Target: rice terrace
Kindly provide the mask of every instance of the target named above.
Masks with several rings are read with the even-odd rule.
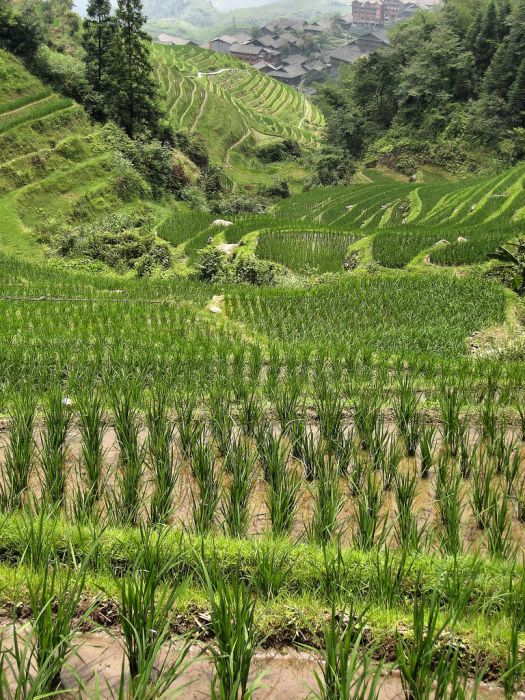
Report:
[[[525,0],[445,0],[396,23],[385,21],[389,43],[309,85],[292,86],[268,76],[261,67],[183,40],[164,46],[144,33],[143,6],[138,0],[90,0],[82,20],[68,1],[0,2],[0,699],[72,698],[262,700],[461,700],[523,698],[525,680]],[[315,15],[315,42],[301,26],[285,30],[311,61],[363,34],[356,2],[348,35],[334,29],[339,20]],[[251,42],[264,35],[251,25]]]

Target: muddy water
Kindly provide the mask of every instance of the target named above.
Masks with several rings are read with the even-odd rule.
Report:
[[[76,653],[70,659],[69,668],[63,671],[63,681],[66,688],[77,689],[81,680],[85,690],[81,697],[90,698],[98,686],[101,690],[100,697],[109,699],[117,696],[124,656],[123,649],[119,639],[104,632],[87,634],[77,641]],[[254,680],[262,675],[259,688],[254,695],[257,700],[302,700],[313,697],[312,692],[316,688],[315,672],[320,670],[320,659],[315,655],[293,649],[286,649],[281,651],[271,650],[259,653],[255,657],[250,678]],[[190,664],[174,684],[173,689],[180,689],[179,697],[185,700],[200,700],[210,698],[210,686],[213,674],[213,666],[204,648],[195,646],[189,654]],[[383,676],[380,700],[402,700],[403,696],[400,678],[396,671]],[[483,700],[504,698],[501,689],[494,685],[482,684],[478,697]],[[167,652],[167,661],[177,657],[178,648],[174,648]]]
[[[173,526],[187,528],[192,524],[192,496],[196,491],[189,464],[180,453],[177,437],[174,442],[175,456],[180,469],[174,500]],[[435,502],[435,472],[431,471],[429,479],[419,481],[414,507],[420,525],[426,524],[435,546],[439,546],[440,534]],[[257,465],[256,478],[250,505],[250,521],[249,536],[258,536],[270,531],[271,525],[267,505],[267,485],[264,481],[261,468]],[[67,444],[67,505],[71,504],[82,480],[78,473],[81,456],[81,441],[79,428],[74,424],[69,432]],[[470,503],[471,479],[463,484],[464,508],[462,516],[462,525],[465,548],[486,553],[486,535],[476,527]],[[303,480],[298,497],[298,510],[292,531],[292,537],[296,542],[305,539],[307,527],[311,520],[315,502],[315,484],[309,484]],[[340,487],[343,498],[343,507],[338,522],[338,533],[344,546],[351,543],[355,524],[355,502],[350,496],[348,479],[341,479]],[[119,451],[115,431],[109,427],[104,436],[105,458],[104,493],[110,493],[115,490],[115,477],[118,467]],[[382,514],[391,526],[395,525],[396,511],[394,493],[389,491],[385,496]],[[513,516],[512,528],[513,540],[525,552],[525,527]],[[144,518],[153,489],[152,475],[146,465],[144,472],[143,485],[144,493]],[[38,498],[41,491],[41,479],[37,463],[31,477],[30,491]],[[400,464],[400,472],[417,472],[420,460],[406,458]],[[0,474],[4,459],[4,446],[8,437],[7,427],[3,424],[0,428]],[[521,476],[525,476],[525,446],[517,441],[518,435],[509,430],[509,440],[513,438],[520,447],[522,459]],[[41,445],[41,434],[43,429],[40,424],[35,431],[37,455]],[[390,435],[395,433],[394,421],[387,419],[385,425]],[[435,445],[435,455],[438,455],[443,446],[439,437]],[[476,431],[472,429],[470,438],[472,445],[479,439]],[[222,515],[220,506],[217,513],[217,528],[221,528]],[[229,476],[221,477],[224,490],[228,490]],[[290,459],[290,468],[302,469],[297,461]],[[394,530],[392,526],[388,542],[395,545]],[[147,431],[143,429],[140,435],[141,442],[147,439]],[[314,434],[318,434],[318,426],[312,423],[311,428]],[[105,505],[100,503],[101,515],[105,514]],[[496,480],[503,484],[503,476]]]

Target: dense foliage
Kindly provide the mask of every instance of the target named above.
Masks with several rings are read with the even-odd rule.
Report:
[[[468,170],[512,164],[524,156],[525,149],[525,0],[487,0],[475,5],[462,0],[448,0],[440,11],[419,14],[392,29],[389,46],[357,61],[341,75],[337,84],[327,84],[321,90],[321,101],[328,119],[324,152],[318,166],[318,179],[323,183],[346,177],[361,159],[372,161],[381,160],[411,173],[419,162],[430,162],[450,168]]]

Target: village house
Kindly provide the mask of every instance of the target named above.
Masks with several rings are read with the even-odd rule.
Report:
[[[277,67],[281,61],[281,52],[275,49],[262,47],[252,43],[244,43],[246,44],[235,43],[230,48],[230,55],[251,64],[255,64],[261,61],[264,61],[272,64]]]
[[[388,41],[385,30],[380,29],[376,31],[367,33],[361,36],[345,45],[334,50],[330,54],[331,73],[335,76],[342,65],[350,65],[360,58],[368,55],[378,49],[388,46]]]
[[[198,46],[197,43],[185,38],[162,33],[158,37],[158,42],[165,45],[184,46]]]

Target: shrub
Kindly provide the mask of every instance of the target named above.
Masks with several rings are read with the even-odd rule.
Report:
[[[257,157],[264,163],[270,163],[299,158],[301,155],[301,150],[298,143],[290,139],[285,139],[284,141],[278,142],[274,142],[262,145],[257,148],[256,153]]]

